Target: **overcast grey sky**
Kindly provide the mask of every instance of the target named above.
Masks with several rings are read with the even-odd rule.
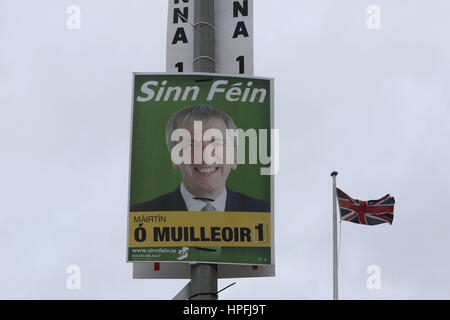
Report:
[[[221,294],[220,299],[330,299],[332,295],[332,231],[331,170],[338,170],[337,185],[350,195],[361,200],[375,199],[389,193],[396,198],[394,225],[364,226],[343,222],[340,255],[340,295],[342,299],[450,299],[449,211],[450,171],[450,43],[449,1],[426,1],[408,0],[282,1],[254,0],[254,75],[275,78],[275,125],[280,131],[280,170],[276,177],[275,196],[276,278],[238,279],[237,284]],[[189,280],[132,280],[132,264],[125,264],[132,72],[165,72],[167,0],[99,0],[47,1],[0,0],[0,149],[0,209],[0,299],[171,299]],[[81,30],[68,30],[66,8],[73,3],[81,8]],[[70,264],[81,267],[81,290],[68,290],[66,269]],[[378,5],[381,10],[381,30],[371,30],[366,26],[368,5]],[[381,290],[371,290],[366,287],[367,267],[378,265],[381,272]],[[219,289],[235,280],[219,280]]]

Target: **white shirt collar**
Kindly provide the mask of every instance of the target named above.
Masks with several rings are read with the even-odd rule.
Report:
[[[180,190],[188,211],[201,211],[201,210],[206,204],[206,202],[201,200],[193,199],[196,195],[191,194],[185,187],[183,183],[181,183]],[[209,203],[216,208],[216,211],[225,211],[225,209],[227,194],[226,188],[224,188],[223,192],[213,201]]]

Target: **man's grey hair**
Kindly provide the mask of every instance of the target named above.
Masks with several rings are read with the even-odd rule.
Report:
[[[188,106],[174,113],[167,123],[165,132],[166,144],[170,152],[172,148],[174,143],[171,138],[173,131],[180,127],[183,123],[197,121],[205,121],[214,118],[222,119],[225,124],[227,129],[237,129],[236,125],[232,118],[227,114],[221,110],[214,107],[210,105],[202,104],[194,105]]]

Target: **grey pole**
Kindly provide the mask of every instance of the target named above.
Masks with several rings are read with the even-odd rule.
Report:
[[[333,171],[331,174],[333,181],[333,237],[333,300],[338,300],[338,273],[337,242],[337,212],[336,181],[336,177],[339,173],[337,171]]]
[[[215,57],[214,0],[194,0],[194,53],[193,68],[194,72],[206,72],[215,73]],[[190,296],[192,300],[217,300],[217,292],[218,288],[217,281],[217,264],[193,264],[191,267],[191,275]]]
[[[217,265],[213,264],[193,264],[191,267],[191,277],[190,294],[191,300],[217,300],[218,296],[217,295],[218,288],[217,281]]]
[[[194,49],[193,72],[208,72],[215,73],[215,40],[214,17],[214,0],[194,0],[194,42],[193,40]]]

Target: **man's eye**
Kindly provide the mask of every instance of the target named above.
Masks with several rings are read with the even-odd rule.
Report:
[[[215,146],[224,146],[224,142],[222,141],[216,141],[212,142]]]
[[[191,148],[193,147],[193,143],[189,142],[186,142],[182,144],[182,148]]]

